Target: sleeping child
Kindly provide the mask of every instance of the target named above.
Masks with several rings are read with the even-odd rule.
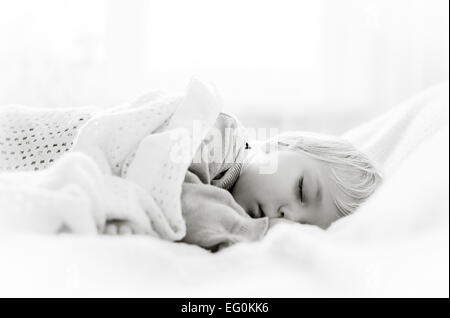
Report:
[[[373,194],[381,180],[381,174],[366,154],[359,151],[349,142],[333,136],[296,131],[283,133],[262,142],[246,138],[245,130],[237,119],[230,115],[220,114],[216,125],[224,136],[234,136],[233,140],[224,140],[221,144],[233,146],[238,151],[222,150],[223,154],[234,153],[234,157],[225,155],[221,163],[191,164],[188,174],[193,173],[204,183],[227,190],[239,206],[252,218],[268,220],[269,224],[274,224],[279,221],[284,221],[317,226],[325,230],[336,220],[352,213],[369,197]],[[234,243],[232,240],[222,241],[218,248]],[[195,231],[193,235],[194,242],[201,240]],[[273,171],[265,172],[263,167],[275,167]],[[225,127],[229,128],[235,134],[227,134]],[[190,239],[189,231],[186,239]]]
[[[183,215],[187,224],[187,233],[183,241],[215,250],[243,240],[255,240],[264,236],[269,226],[282,221],[313,225],[326,229],[336,220],[352,213],[373,193],[382,180],[380,172],[366,154],[359,151],[349,142],[334,136],[297,131],[282,133],[262,142],[249,139],[249,133],[235,116],[224,113],[220,113],[214,126],[202,142],[186,174],[182,196],[184,210]],[[139,232],[129,224],[121,221],[109,223],[106,231],[110,234]],[[233,221],[236,215],[245,216],[239,221],[231,222],[227,228],[225,213],[219,213],[223,204],[235,212]],[[270,172],[265,172],[263,167],[276,167]],[[211,220],[211,214],[216,214],[220,221]],[[208,206],[207,215],[204,214],[204,205]],[[197,200],[191,198],[202,198]]]
[[[381,181],[381,174],[369,158],[350,143],[337,137],[298,131],[279,134],[262,142],[249,138],[249,132],[236,117],[222,112],[218,116],[198,148],[186,172],[182,186],[181,199],[182,216],[186,224],[186,233],[181,241],[203,247],[215,251],[238,242],[258,240],[264,236],[270,226],[280,221],[312,225],[325,229],[338,219],[354,212],[375,190]],[[47,168],[66,152],[70,152],[75,137],[79,129],[99,110],[93,108],[47,110],[21,108],[12,112],[0,111],[0,130],[3,134],[0,139],[0,171],[11,170],[37,171]],[[148,234],[147,230],[135,223],[115,218],[106,221],[106,226],[101,230],[107,234]],[[55,131],[46,130],[50,126],[55,127]],[[268,166],[272,167],[271,171],[264,170]],[[123,174],[124,165],[119,170]],[[175,98],[174,103],[180,102]]]

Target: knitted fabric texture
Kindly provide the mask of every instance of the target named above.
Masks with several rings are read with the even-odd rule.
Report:
[[[69,110],[49,109],[36,109],[19,105],[9,105],[4,107],[0,108],[0,171],[18,170],[25,171],[34,171],[43,169],[47,167],[72,148],[73,142],[81,126],[87,122],[97,110],[94,108],[78,108]]]
[[[96,228],[101,231],[107,220],[126,220],[142,228],[146,233],[169,240],[180,240],[186,235],[186,225],[182,213],[181,191],[186,172],[201,141],[217,119],[222,104],[213,88],[194,79],[183,96],[168,96],[158,93],[148,94],[132,102],[106,110],[90,107],[67,109],[36,109],[20,106],[3,107],[0,111],[0,170],[7,173],[0,173],[0,211],[21,211],[16,216],[27,211],[35,217],[41,214],[39,228],[47,228],[45,224],[55,224],[54,229],[67,228],[81,232],[90,232]],[[216,180],[217,186],[228,188],[235,182],[239,166],[227,160],[227,164],[213,174],[224,172],[223,182]],[[224,224],[249,223],[249,219],[231,218],[225,216],[214,219]],[[192,136],[194,121],[200,122],[202,129],[198,140]],[[266,230],[265,222],[260,228],[258,235],[246,234],[239,238],[260,237]],[[201,222],[209,224],[210,208],[206,207]],[[222,202],[230,215],[228,198]],[[222,198],[213,193],[214,200]],[[73,217],[76,213],[85,220]],[[196,201],[202,200],[201,196],[196,196]],[[9,195],[13,188],[16,195]],[[174,156],[183,159],[174,161]]]
[[[124,219],[137,224],[142,224],[146,216],[149,220],[152,227],[160,237],[170,240],[180,240],[185,234],[185,225],[182,217],[180,200],[173,199],[181,197],[181,185],[192,157],[191,149],[196,149],[195,141],[192,137],[192,123],[195,119],[203,124],[203,136],[208,128],[212,126],[221,106],[213,89],[201,81],[192,80],[183,96],[170,96],[152,93],[126,104],[106,110],[100,110],[96,108],[64,109],[59,111],[16,106],[2,108],[0,116],[1,120],[1,170],[9,173],[0,175],[0,181],[5,180],[9,184],[14,184],[14,180],[23,183],[24,178],[30,184],[45,188],[44,184],[57,184],[63,187],[68,182],[77,186],[77,191],[81,192],[92,201],[89,208],[99,228],[105,227],[104,221],[108,219]],[[69,168],[63,173],[31,174],[23,175],[36,171],[52,169],[52,164],[65,154],[70,157],[54,169]],[[96,167],[74,176],[74,166],[84,168],[93,164],[85,163],[90,160]],[[84,185],[86,182],[97,183],[97,189],[89,193]],[[170,157],[179,154],[185,157],[180,162],[176,162]],[[81,153],[86,156],[69,156],[72,153]],[[38,182],[37,177],[46,179]],[[65,207],[54,207],[59,210]],[[95,170],[100,170],[100,176]]]

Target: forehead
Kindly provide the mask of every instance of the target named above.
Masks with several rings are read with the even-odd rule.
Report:
[[[290,169],[296,170],[313,169],[319,171],[319,169],[322,173],[327,174],[329,169],[327,165],[319,160],[314,158],[305,152],[300,150],[281,150],[277,152],[278,159],[283,166],[289,166]]]

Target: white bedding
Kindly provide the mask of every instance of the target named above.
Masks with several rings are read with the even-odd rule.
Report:
[[[86,121],[75,134],[73,139],[53,138],[61,132],[51,131],[52,124],[65,131],[74,126],[70,119],[78,123],[78,108],[71,108],[57,112],[52,109],[35,109],[16,105],[6,106],[6,110],[0,109],[0,136],[6,140],[27,140],[29,130],[42,138],[32,140],[33,147],[17,143],[1,143],[0,182],[0,235],[6,233],[27,233],[54,234],[63,229],[67,232],[80,234],[103,233],[107,220],[121,220],[129,222],[143,233],[172,241],[181,240],[186,234],[186,225],[182,215],[181,200],[182,184],[195,151],[220,112],[221,101],[214,87],[193,77],[182,96],[158,96],[153,93],[147,94],[132,102],[105,111],[89,110]],[[34,166],[37,171],[7,170],[14,166],[18,168],[27,166],[23,159],[31,158],[27,167],[31,167],[37,163],[56,162],[40,170]],[[65,148],[71,144],[71,150],[59,158],[55,155]],[[47,151],[36,150],[52,148]]]
[[[271,229],[262,241],[254,243],[241,243],[214,254],[195,246],[164,241],[152,237],[138,236],[122,237],[66,235],[55,236],[33,235],[0,236],[0,296],[77,296],[230,297],[399,296],[449,296],[449,240],[448,169],[449,163],[448,84],[434,88],[404,103],[380,120],[356,128],[346,136],[377,157],[380,164],[386,168],[386,181],[377,193],[354,215],[341,219],[326,231],[311,226],[296,224],[280,224]]]

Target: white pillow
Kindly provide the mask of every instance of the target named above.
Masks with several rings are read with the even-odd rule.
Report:
[[[447,124],[433,136],[419,146],[417,150],[402,163],[385,181],[375,194],[352,215],[336,221],[328,230],[333,234],[353,240],[389,240],[396,236],[414,236],[430,234],[432,236],[445,230],[448,243],[449,205],[449,128]]]

